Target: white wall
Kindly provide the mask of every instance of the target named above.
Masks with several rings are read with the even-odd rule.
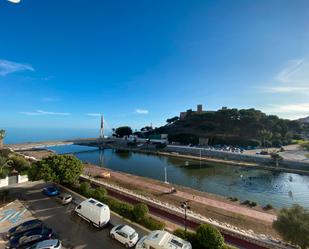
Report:
[[[0,179],[0,187],[3,187],[8,186],[8,177]]]
[[[28,182],[28,176],[26,175],[18,175],[18,183]]]

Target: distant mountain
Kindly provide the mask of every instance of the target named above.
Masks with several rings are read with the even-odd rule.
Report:
[[[298,119],[298,121],[300,121],[302,123],[309,123],[309,116],[307,117]]]

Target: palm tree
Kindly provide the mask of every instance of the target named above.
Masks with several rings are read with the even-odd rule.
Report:
[[[7,167],[10,167],[10,163],[12,163],[12,160],[8,159],[4,157],[0,156],[0,177],[2,177],[4,173],[4,169]]]
[[[0,151],[3,147],[3,140],[5,136],[5,130],[1,129],[0,132]]]
[[[272,132],[268,130],[263,129],[262,131],[261,129],[260,135],[262,139],[262,145],[265,149],[266,145],[267,144],[271,141],[271,140],[273,136]],[[268,150],[268,145],[267,148]]]

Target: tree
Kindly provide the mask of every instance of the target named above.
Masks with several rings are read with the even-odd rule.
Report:
[[[261,138],[261,142],[263,147],[268,147],[267,145],[269,144],[271,140],[273,135],[271,131],[263,129],[264,130],[261,130],[260,134]]]
[[[273,227],[282,237],[286,241],[299,246],[303,249],[309,248],[309,210],[304,208],[299,205],[295,204],[290,208],[285,208],[281,209],[276,219],[273,223]]]
[[[277,153],[275,152],[271,153],[271,157],[274,162],[277,168],[279,165],[279,161],[280,163],[283,159],[283,157],[278,154],[279,153]]]
[[[137,203],[139,204],[134,205],[133,212],[133,216],[134,220],[138,221],[144,219],[148,213],[149,211],[148,206],[146,204],[142,203]]]
[[[132,129],[128,126],[121,126],[123,127],[119,127],[115,130],[115,134],[119,137],[122,137],[131,135],[132,133]]]
[[[142,132],[148,132],[153,130],[154,129],[150,126],[147,126],[143,127],[139,130]]]
[[[180,117],[176,116],[175,117],[167,119],[166,121],[169,125],[170,124],[180,119],[178,118]]]
[[[4,157],[0,156],[0,178],[2,178],[6,176],[8,172],[4,169],[11,167],[10,165],[12,162],[11,160]]]
[[[196,232],[197,240],[201,247],[201,248],[214,249],[222,249],[224,245],[224,239],[220,232],[214,227],[208,224],[203,224],[199,226]]]
[[[3,148],[3,140],[5,136],[5,130],[1,129],[0,130],[0,150],[4,149]]]
[[[10,157],[11,161],[11,163],[10,164],[13,169],[20,173],[26,172],[30,167],[30,163],[25,158],[21,156],[14,155]]]
[[[46,181],[52,181],[68,185],[68,184],[72,184],[76,182],[79,178],[79,177],[83,170],[83,166],[82,162],[75,157],[71,155],[53,155],[34,163],[30,169],[28,173],[30,180],[36,180],[43,179]]]

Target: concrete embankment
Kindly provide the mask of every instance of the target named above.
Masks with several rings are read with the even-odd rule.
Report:
[[[186,155],[193,156],[197,158],[205,158],[222,160],[231,164],[236,164],[242,162],[239,165],[250,163],[246,166],[254,166],[272,169],[275,170],[292,172],[305,174],[309,173],[309,162],[304,162],[292,160],[284,160],[280,162],[279,167],[275,167],[274,162],[270,157],[268,157],[257,155],[249,155],[240,153],[236,153],[223,151],[219,151],[193,147],[179,146],[168,145],[164,150],[165,152],[174,153],[179,153],[179,155]]]

